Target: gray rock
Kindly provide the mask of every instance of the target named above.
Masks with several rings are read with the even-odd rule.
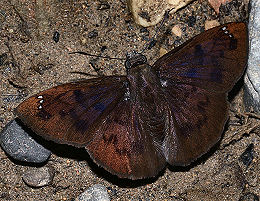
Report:
[[[251,3],[251,9],[248,28],[249,34],[249,49],[248,64],[248,68],[246,74],[245,73],[244,102],[247,110],[248,112],[251,108],[256,112],[260,113],[260,58],[260,5],[260,0],[252,0]]]
[[[41,187],[46,186],[52,183],[54,176],[54,168],[50,166],[46,166],[46,167],[37,168],[33,169],[34,168],[29,169],[28,171],[24,173],[23,177],[22,177],[24,182],[29,186],[36,187]]]
[[[104,185],[97,184],[95,185],[94,185],[89,188],[84,192],[78,196],[75,200],[76,201],[110,201],[110,200],[106,187],[102,186]]]
[[[47,160],[50,156],[51,152],[35,141],[24,129],[18,124],[16,120],[13,120],[7,124],[0,134],[0,144],[3,150],[9,155],[13,158],[20,161],[30,162],[37,163],[41,163]]]

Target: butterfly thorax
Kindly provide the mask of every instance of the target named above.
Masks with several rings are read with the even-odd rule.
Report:
[[[128,77],[130,97],[129,100],[134,106],[139,114],[140,121],[145,122],[147,126],[143,129],[147,132],[152,136],[153,136],[154,142],[161,150],[165,139],[165,130],[167,130],[168,114],[167,109],[167,105],[162,86],[161,85],[160,80],[157,75],[154,69],[148,64],[144,63],[145,64],[141,64],[133,66],[128,70],[127,79]]]
[[[152,88],[158,87],[153,85],[161,82],[160,81],[156,74],[155,70],[148,64],[147,59],[144,55],[134,52],[132,52],[127,54],[127,59],[125,63],[125,66],[127,70],[127,76],[130,85],[134,92],[135,91],[140,87],[150,86]]]

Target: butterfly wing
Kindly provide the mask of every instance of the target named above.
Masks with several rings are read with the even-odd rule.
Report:
[[[171,51],[159,59],[153,66],[160,78],[172,113],[171,128],[173,131],[169,132],[168,143],[169,154],[166,160],[173,165],[187,165],[206,152],[220,139],[227,117],[227,92],[231,90],[235,83],[241,76],[245,69],[247,58],[247,32],[245,23],[230,23],[209,30],[195,37],[176,49]]]
[[[185,83],[205,89],[208,91],[221,92],[226,92],[230,91],[236,82],[244,72],[247,60],[247,51],[248,47],[247,32],[247,28],[245,23],[231,23],[219,26],[206,31],[196,36],[177,48],[171,51],[157,60],[153,66],[162,80],[170,80],[181,83]]]
[[[122,77],[111,77],[108,79],[100,78],[81,81],[79,82],[69,83],[57,86],[39,93],[22,102],[16,109],[17,116],[34,131],[47,139],[60,143],[68,144],[80,147],[84,147],[89,142],[90,138],[89,136],[98,124],[98,119],[110,112],[124,94],[124,89],[123,82],[126,78]]]
[[[124,178],[138,179],[156,176],[165,166],[166,162],[160,145],[157,146],[154,142],[154,139],[149,130],[144,128],[147,122],[143,122],[143,117],[138,110],[140,108],[132,102],[129,101],[125,103],[121,101],[105,119],[104,122],[95,133],[95,138],[87,145],[87,149],[90,155],[96,162],[104,167],[110,172]]]
[[[110,172],[120,177],[125,177],[135,179],[154,176],[164,167],[166,163],[165,159],[153,144],[148,132],[143,128],[142,117],[137,109],[137,103],[126,99],[127,88],[125,83],[127,78],[124,76],[113,76],[65,84],[49,89],[31,97],[20,104],[16,109],[19,118],[33,130],[38,134],[49,140],[60,143],[73,145],[79,147],[85,147],[93,160]]]
[[[185,84],[178,84],[170,83],[165,91],[169,104],[170,109],[172,113],[171,127],[171,131],[169,134],[167,146],[169,154],[167,158],[169,163],[173,165],[187,165],[208,151],[213,145],[217,143],[220,138],[224,128],[228,113],[227,99],[225,93],[215,93],[209,92],[204,89],[198,87]]]

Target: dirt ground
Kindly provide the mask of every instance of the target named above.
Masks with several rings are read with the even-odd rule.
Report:
[[[83,51],[98,55],[105,55],[124,58],[127,51],[131,50],[142,51],[146,41],[155,33],[156,27],[142,28],[134,23],[125,0],[119,1],[58,1],[0,0],[0,55],[7,53],[7,59],[0,67],[1,84],[0,93],[0,122],[1,130],[11,120],[15,117],[13,109],[27,97],[43,90],[59,84],[77,80],[91,78],[85,74],[100,75],[125,74],[125,70],[123,61],[112,60],[68,54],[73,51]],[[230,94],[230,119],[227,124],[221,140],[212,150],[188,167],[167,167],[157,178],[133,181],[124,179],[119,179],[95,165],[84,150],[62,145],[53,145],[51,158],[45,165],[51,165],[55,170],[55,176],[52,185],[40,188],[31,188],[22,181],[22,174],[34,166],[11,160],[0,147],[0,200],[72,200],[89,187],[95,184],[102,184],[107,188],[111,200],[254,200],[249,198],[260,195],[259,182],[260,162],[259,164],[260,142],[259,130],[257,129],[258,117],[252,114],[245,113],[242,99],[243,95],[242,84],[241,80]],[[171,16],[167,23],[161,29],[156,45],[150,50],[145,53],[151,65],[157,59],[161,48],[169,50],[181,44],[186,40],[202,32],[206,21],[216,20],[221,23],[244,20],[247,15],[247,7],[240,6],[241,1],[233,1],[217,16],[211,7],[204,1],[195,1]],[[247,166],[241,161],[241,155],[251,143],[253,146],[253,161]],[[171,27],[178,24],[183,32],[181,37],[170,34]],[[53,40],[53,35],[55,31],[59,32],[60,36],[58,43]],[[82,72],[86,74],[73,73],[70,72]]]

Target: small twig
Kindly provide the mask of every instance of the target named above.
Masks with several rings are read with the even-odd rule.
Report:
[[[69,72],[75,74],[79,74],[87,76],[96,77],[97,78],[102,76],[98,75],[94,75],[89,73],[83,72],[71,71],[73,72]]]
[[[102,58],[109,59],[124,60],[126,60],[126,58],[119,58],[106,56],[96,55],[85,52],[79,51],[75,51],[77,52],[72,52],[68,54],[80,54],[90,56]]]
[[[260,121],[260,115],[250,112],[248,112],[244,114],[247,115],[249,117],[256,118],[254,119],[259,119]]]

